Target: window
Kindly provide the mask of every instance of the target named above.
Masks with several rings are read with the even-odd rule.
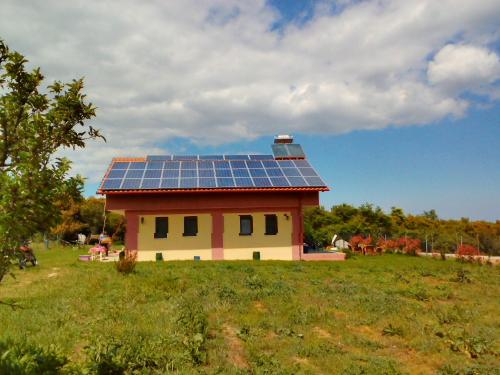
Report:
[[[276,235],[278,232],[278,224],[277,215],[273,214],[268,214],[270,215],[265,215],[265,235]]]
[[[253,232],[253,219],[251,215],[240,215],[240,235],[251,235]]]
[[[154,238],[167,238],[168,230],[168,217],[156,217],[155,220],[155,229]]]
[[[188,216],[184,217],[184,231],[183,236],[196,236],[198,232],[198,225],[197,216]]]

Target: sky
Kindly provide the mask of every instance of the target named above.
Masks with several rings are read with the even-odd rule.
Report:
[[[434,208],[442,218],[500,219],[500,0],[308,1],[263,0],[167,1],[34,1],[1,0],[0,38],[29,59],[31,67],[40,66],[48,82],[85,77],[87,99],[98,107],[97,116],[90,124],[101,129],[108,142],[90,142],[85,150],[64,150],[61,154],[74,161],[74,171],[87,177],[85,195],[93,195],[112,157],[154,154],[269,153],[274,134],[292,134],[304,148],[308,158],[332,190],[321,194],[321,204],[328,208],[343,202],[357,205],[368,202],[388,210],[395,205],[414,215]]]

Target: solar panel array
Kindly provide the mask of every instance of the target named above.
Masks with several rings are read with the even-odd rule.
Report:
[[[196,158],[192,157],[188,159],[182,156],[149,156],[146,162],[131,161],[133,162],[118,161],[113,163],[109,172],[102,183],[101,190],[134,190],[167,189],[259,188],[288,187],[327,187],[324,182],[306,160],[275,160],[269,155],[262,159],[263,155],[232,155],[239,158],[215,159],[217,158],[205,159],[205,156]]]
[[[262,155],[258,154],[252,155],[247,155],[241,154],[243,155],[148,155],[146,159],[148,161],[168,161],[172,160],[176,161],[205,160],[267,160],[275,158],[271,155]]]
[[[305,158],[305,154],[300,144],[274,144],[270,147],[272,147],[273,153],[276,158]]]

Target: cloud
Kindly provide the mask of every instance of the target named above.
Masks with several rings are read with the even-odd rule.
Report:
[[[429,64],[428,71],[429,81],[434,84],[445,88],[453,93],[457,93],[466,90],[476,90],[489,85],[500,79],[500,59],[496,53],[485,48],[468,45],[458,45],[448,44],[440,50]]]
[[[309,18],[283,25],[278,31],[272,27],[282,18],[279,12],[262,0],[250,2],[244,0],[186,1],[70,1],[29,1],[3,0],[0,4],[1,19],[0,34],[10,46],[26,55],[34,66],[41,66],[49,81],[84,76],[89,99],[98,107],[98,117],[92,124],[102,130],[108,139],[107,145],[95,144],[83,152],[70,153],[78,172],[92,173],[93,181],[102,174],[111,156],[158,152],[161,145],[181,136],[197,143],[214,145],[283,132],[300,133],[336,134],[357,130],[432,123],[448,116],[461,117],[472,103],[459,94],[469,90],[482,90],[493,100],[498,100],[498,93],[491,89],[499,60],[492,47],[500,38],[498,0],[457,3],[451,0],[364,1],[320,2]]]

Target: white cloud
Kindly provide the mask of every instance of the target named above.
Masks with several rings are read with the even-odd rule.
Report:
[[[498,0],[469,1],[427,0],[342,2],[335,12],[328,12],[328,2],[322,2],[311,19],[300,25],[292,23],[277,32],[271,29],[281,16],[263,0],[251,2],[245,0],[189,1],[43,1],[3,0],[0,4],[1,19],[0,34],[12,48],[22,52],[52,80],[85,76],[89,99],[100,108],[93,125],[102,129],[108,140],[108,145],[95,144],[85,151],[71,154],[78,171],[92,174],[93,179],[101,175],[111,156],[158,152],[160,145],[177,137],[188,137],[194,142],[216,144],[284,132],[340,133],[360,129],[380,129],[385,127],[432,123],[447,116],[463,116],[470,103],[458,95],[465,90],[482,90],[494,100],[498,100],[498,93],[492,88],[499,56],[487,48],[499,40],[500,4]]]
[[[500,78],[500,60],[497,54],[482,47],[467,45],[458,45],[448,44],[440,50],[429,64],[428,73],[430,82],[436,85],[440,85],[453,92],[459,92],[465,90],[472,90],[480,88],[493,83]]]

